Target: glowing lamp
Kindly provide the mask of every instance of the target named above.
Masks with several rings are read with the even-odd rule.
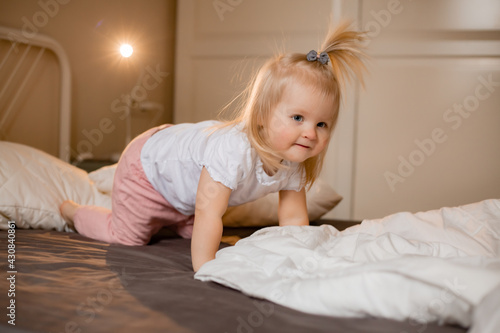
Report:
[[[133,52],[133,47],[131,45],[127,44],[122,44],[120,47],[120,52],[123,57],[127,58],[131,56]]]

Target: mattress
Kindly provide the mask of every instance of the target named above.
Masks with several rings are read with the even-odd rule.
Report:
[[[176,237],[165,231],[155,236],[149,245],[133,247],[108,244],[88,239],[78,234],[54,231],[15,229],[16,256],[15,261],[15,297],[15,326],[11,325],[4,319],[0,325],[0,331],[5,332],[235,332],[395,332],[445,332],[466,332],[463,327],[428,324],[424,328],[408,321],[396,321],[371,317],[365,318],[343,318],[303,313],[265,300],[257,299],[213,282],[204,282],[194,279],[190,255],[190,241]],[[251,233],[251,229],[228,230],[225,235],[233,233],[236,237]],[[1,279],[0,286],[4,298],[7,294],[9,283],[6,279]],[[6,245],[8,233],[3,230],[0,234],[0,242]],[[7,260],[2,260],[2,271],[8,271]],[[230,246],[221,242],[221,249]]]

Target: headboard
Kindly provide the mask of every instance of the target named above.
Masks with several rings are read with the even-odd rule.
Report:
[[[38,33],[26,33],[21,30],[0,26],[0,39],[11,43],[5,54],[0,54],[0,70],[3,74],[0,80],[0,105],[5,105],[5,108],[0,109],[0,129],[4,129],[6,125],[7,120],[15,110],[16,101],[23,97],[23,92],[33,73],[45,51],[49,50],[55,55],[60,69],[59,122],[59,131],[58,154],[59,158],[69,163],[71,154],[70,143],[71,115],[71,72],[69,62],[65,52],[61,45],[52,38]],[[32,62],[25,60],[31,58],[26,56],[31,52],[36,54]],[[21,45],[24,46],[19,53],[18,47]]]

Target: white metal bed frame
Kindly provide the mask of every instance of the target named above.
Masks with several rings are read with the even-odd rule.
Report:
[[[59,112],[60,116],[59,139],[59,158],[67,162],[70,162],[71,153],[70,144],[71,116],[71,72],[68,58],[62,46],[52,38],[38,33],[33,36],[26,37],[22,30],[0,26],[0,40],[10,41],[11,45],[7,53],[0,61],[0,70],[4,66],[8,58],[12,55],[12,51],[16,49],[17,44],[23,44],[27,45],[24,51],[9,74],[5,81],[5,85],[0,86],[0,101],[7,89],[33,46],[40,48],[35,59],[24,78],[22,80],[16,92],[12,98],[8,97],[10,102],[0,117],[0,128],[3,127],[16,102],[43,54],[47,50],[53,51],[59,63],[61,76],[60,85],[60,108]]]

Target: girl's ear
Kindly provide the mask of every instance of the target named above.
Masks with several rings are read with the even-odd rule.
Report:
[[[260,133],[259,135],[263,136],[265,131],[266,125],[262,116],[260,116],[257,120],[257,128],[259,133]]]
[[[259,129],[265,128],[264,127],[264,120],[262,116],[263,115],[259,115],[257,119],[257,124]]]

